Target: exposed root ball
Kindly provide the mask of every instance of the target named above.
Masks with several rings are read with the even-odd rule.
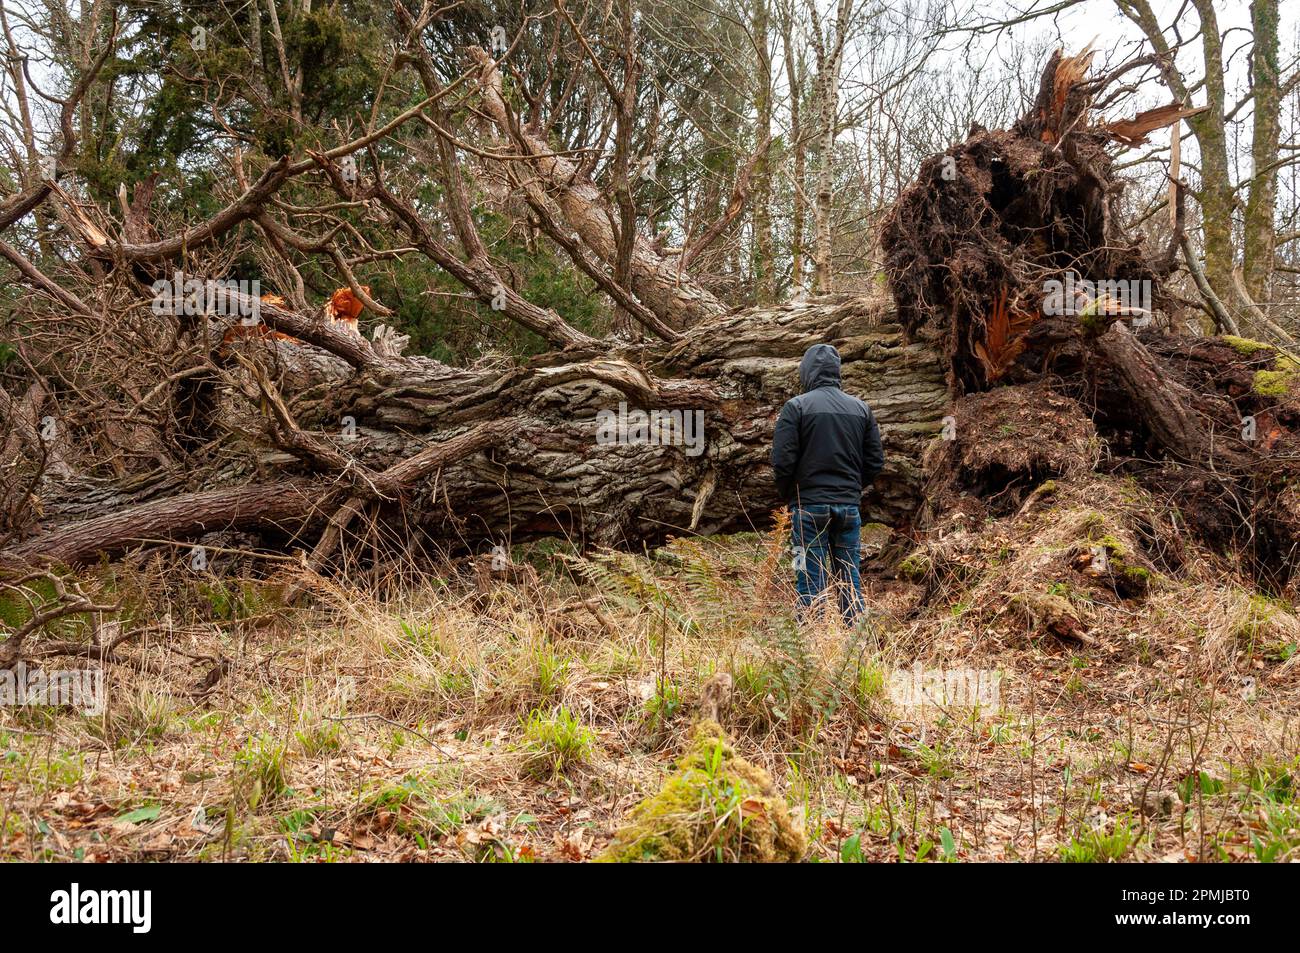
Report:
[[[976,126],[964,142],[923,162],[916,181],[901,195],[882,228],[882,242],[889,285],[905,327],[912,330],[928,323],[946,329],[954,384],[958,390],[982,390],[1001,380],[1026,380],[1041,370],[1044,356],[1086,332],[1092,303],[1070,301],[1049,316],[1043,308],[1049,282],[1065,282],[1069,273],[1087,280],[1145,282],[1157,297],[1156,272],[1146,260],[1140,244],[1120,234],[1117,203],[1121,190],[1106,150],[1111,134],[1087,122],[1088,92],[1078,84],[1090,61],[1088,54],[1071,58],[1056,54],[1043,72],[1043,90],[1033,110],[1009,130],[989,131]]]

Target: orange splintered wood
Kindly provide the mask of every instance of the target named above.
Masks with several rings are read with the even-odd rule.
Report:
[[[356,330],[358,326],[359,317],[364,307],[363,302],[355,296],[349,287],[343,287],[336,290],[331,297],[325,308],[325,315],[328,322],[340,322],[348,325],[351,329]],[[370,295],[370,285],[361,285],[361,289],[365,294]]]
[[[1007,290],[1004,286],[984,324],[984,341],[975,341],[972,350],[983,366],[987,377],[991,383],[1001,377],[1024,349],[1026,334],[1038,319],[1038,315],[1032,311],[1011,309]]]
[[[1052,91],[1049,115],[1042,115],[1040,109],[1040,118],[1043,129],[1040,137],[1043,142],[1056,142],[1063,130],[1065,109],[1071,90],[1085,78],[1091,66],[1095,54],[1090,45],[1075,56],[1061,56],[1052,80]]]
[[[254,338],[268,338],[274,340],[282,340],[294,343],[303,343],[294,336],[271,330],[266,324],[259,322],[253,325],[238,323],[227,328],[222,337],[223,348],[227,347],[235,340]],[[286,306],[286,300],[282,296],[271,293],[260,295],[261,302],[278,307]]]

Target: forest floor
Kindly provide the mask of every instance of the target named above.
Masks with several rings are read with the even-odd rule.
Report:
[[[1158,504],[1124,479],[1093,477],[1077,486],[1047,487],[1017,512],[966,530],[957,524],[902,562],[902,574],[868,574],[871,625],[851,634],[832,623],[794,624],[782,533],[675,541],[650,554],[574,553],[559,545],[516,548],[507,566],[483,556],[416,580],[396,571],[351,589],[317,579],[305,609],[278,606],[273,581],[165,569],[159,553],[85,574],[125,606],[119,624],[140,629],[107,672],[107,708],[96,716],[43,706],[0,709],[0,858],[21,860],[580,861],[598,856],[637,802],[661,788],[700,716],[700,694],[725,671],[732,688],[719,716],[741,756],[768,771],[806,837],[805,859],[825,861],[1002,860],[1294,860],[1300,858],[1300,628],[1289,604],[1246,587],[1208,554],[1163,548]],[[995,696],[909,699],[906,675],[943,669],[964,679],[981,672]]]

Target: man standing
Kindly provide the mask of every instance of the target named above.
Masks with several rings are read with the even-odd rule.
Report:
[[[840,611],[846,623],[852,626],[864,608],[859,572],[861,520],[858,501],[882,469],[884,460],[878,423],[867,403],[840,390],[841,361],[837,350],[828,344],[810,346],[799,365],[802,394],[788,401],[782,409],[776,425],[771,458],[777,490],[790,507],[798,591],[801,605],[806,608],[831,584],[837,591]]]

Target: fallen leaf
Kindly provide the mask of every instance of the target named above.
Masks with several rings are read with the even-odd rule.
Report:
[[[138,824],[157,819],[161,812],[161,806],[156,805],[139,808],[119,816],[115,821],[134,824]]]

